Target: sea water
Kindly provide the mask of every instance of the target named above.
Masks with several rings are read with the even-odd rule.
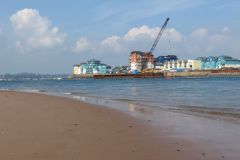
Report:
[[[216,159],[226,159],[239,160],[240,128],[239,122],[240,118],[240,77],[204,77],[202,78],[177,78],[167,79],[163,78],[149,79],[101,79],[97,80],[91,79],[69,80],[32,80],[10,81],[0,81],[0,90],[12,90],[30,92],[35,92],[45,94],[64,96],[78,99],[82,101],[103,105],[119,109],[124,109],[131,115],[140,118],[153,127],[154,131],[164,133],[171,137],[175,137],[181,139],[185,139],[189,142],[196,144],[200,151],[206,153],[206,158],[211,151],[217,155]],[[215,113],[213,114],[200,114],[202,113]],[[205,116],[210,117],[205,119]],[[201,116],[194,116],[196,114]]]
[[[29,80],[7,81],[0,81],[0,89],[27,91],[38,92],[53,93],[72,96],[88,97],[106,100],[129,102],[136,104],[162,108],[183,108],[213,109],[229,110],[236,112],[240,111],[240,77],[205,77],[201,78],[173,78],[169,79],[161,78],[137,79],[97,79],[99,80],[91,79],[67,80]]]

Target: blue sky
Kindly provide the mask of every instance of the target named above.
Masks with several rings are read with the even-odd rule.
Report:
[[[240,10],[240,1],[236,0],[153,0],[149,1],[143,0],[123,0],[119,1],[109,0],[91,0],[85,1],[79,0],[63,1],[51,0],[3,0],[0,4],[0,74],[7,73],[32,72],[41,73],[71,73],[72,65],[88,60],[86,59],[96,58],[101,60],[105,63],[115,66],[120,65],[127,65],[130,51],[137,50],[148,51],[161,26],[167,17],[171,19],[166,31],[159,43],[155,55],[175,54],[182,59],[194,59],[200,56],[217,55],[227,54],[240,59],[240,48],[239,44],[240,38]]]

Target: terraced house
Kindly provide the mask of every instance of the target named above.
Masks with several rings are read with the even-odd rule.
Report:
[[[92,59],[90,61],[89,59],[86,63],[82,63],[74,65],[73,69],[73,73],[74,75],[89,74],[106,74],[111,72],[111,66],[109,66],[105,64],[101,63],[101,61],[100,60]]]
[[[208,57],[202,57],[196,58],[201,61],[201,68],[204,70],[212,69],[216,69],[233,68],[240,68],[240,60],[229,56],[212,56]]]

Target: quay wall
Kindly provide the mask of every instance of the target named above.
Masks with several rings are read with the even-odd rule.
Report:
[[[69,78],[72,79],[91,78],[98,79],[105,79],[110,78],[114,79],[119,78],[151,78],[170,77],[198,77],[217,76],[240,76],[240,70],[200,70],[198,71],[177,72],[171,72],[167,71],[163,73],[150,73],[132,74],[103,74],[95,75],[91,74],[73,75]]]
[[[93,78],[93,74],[82,74],[78,75],[73,75],[69,78],[71,79],[75,79],[84,78]]]
[[[215,76],[240,76],[240,70],[208,70],[204,71],[196,71],[180,72],[165,72],[164,75],[166,77],[198,77]]]

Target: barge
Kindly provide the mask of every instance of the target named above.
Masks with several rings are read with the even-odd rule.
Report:
[[[164,74],[162,73],[141,73],[139,74],[112,74],[94,75],[93,76],[94,79],[117,79],[132,78],[159,78],[164,77]]]

